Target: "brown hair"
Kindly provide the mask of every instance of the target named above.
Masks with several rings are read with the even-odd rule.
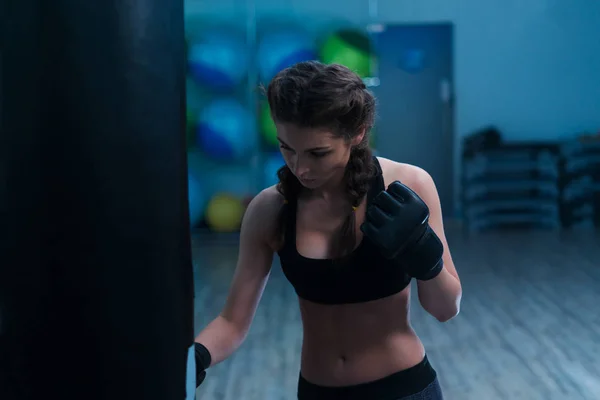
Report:
[[[280,123],[289,123],[301,128],[324,128],[348,141],[364,132],[364,136],[360,143],[352,148],[344,176],[349,204],[347,217],[334,238],[334,253],[336,257],[342,257],[353,251],[356,245],[356,220],[353,207],[358,207],[368,190],[370,179],[376,174],[369,142],[369,135],[374,123],[375,113],[375,98],[367,89],[361,78],[349,69],[339,64],[325,64],[315,61],[301,62],[279,72],[270,83],[267,89],[267,96],[273,120]],[[277,189],[287,201],[296,201],[302,189],[302,185],[288,167],[285,165],[278,170],[279,181]],[[286,225],[288,208],[285,204],[281,210],[277,226],[277,242],[282,246]]]

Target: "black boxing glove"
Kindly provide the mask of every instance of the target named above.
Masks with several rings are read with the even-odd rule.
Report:
[[[388,188],[377,195],[367,210],[365,221],[361,226],[362,233],[379,247],[385,258],[396,261],[400,265],[404,267],[409,275],[419,280],[427,280],[432,279],[440,273],[443,267],[443,245],[438,237],[428,224],[429,210],[427,206],[419,196],[409,188],[398,181],[394,181]]]
[[[195,341],[195,350],[196,372],[196,387],[199,387],[204,380],[206,376],[206,371],[212,362],[212,358],[210,353],[207,348],[203,345]]]

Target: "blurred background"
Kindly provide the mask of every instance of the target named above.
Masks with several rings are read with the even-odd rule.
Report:
[[[379,106],[372,144],[378,155],[423,167],[433,176],[440,196],[450,247],[463,282],[463,309],[458,317],[443,325],[423,313],[415,299],[412,303],[412,321],[440,375],[447,399],[600,399],[600,249],[597,233],[600,221],[600,2],[593,0],[562,1],[554,0],[505,1],[377,0],[186,0],[186,30],[188,54],[187,110],[190,210],[194,233],[197,332],[221,311],[235,267],[239,226],[248,202],[261,190],[277,182],[275,173],[283,163],[275,138],[275,129],[260,89],[279,71],[295,62],[312,59],[343,64],[356,71],[378,98]],[[302,333],[294,290],[284,279],[277,260],[247,342],[228,360],[214,367],[197,394],[200,399],[295,399]]]

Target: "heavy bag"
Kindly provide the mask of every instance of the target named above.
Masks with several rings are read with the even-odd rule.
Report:
[[[50,2],[3,2],[3,38],[8,38],[2,57],[2,116],[0,152],[0,226],[2,230],[0,266],[0,399],[185,399],[188,349],[193,343],[193,286],[189,231],[185,127],[185,69],[183,1],[161,0],[101,1],[58,0]]]

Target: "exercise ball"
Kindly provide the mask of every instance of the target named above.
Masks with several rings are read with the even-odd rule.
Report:
[[[264,101],[261,105],[259,112],[259,127],[261,135],[265,143],[271,146],[278,146],[279,143],[277,137],[277,133],[276,126],[271,116],[270,108],[268,102]]]
[[[363,33],[355,30],[341,30],[328,37],[325,41],[321,49],[321,60],[325,63],[330,64],[334,63],[343,65],[356,73],[363,78],[371,75],[372,49],[370,38]]]
[[[188,62],[190,74],[194,81],[213,89],[230,89],[241,83],[247,76],[249,63],[247,49],[245,41],[243,37],[231,32],[225,32],[221,30],[205,32],[196,40],[189,45],[188,56]]]
[[[265,188],[275,185],[279,182],[279,177],[278,179],[277,173],[280,168],[285,165],[284,159],[280,152],[273,152],[266,157],[263,166],[263,179]]]
[[[307,34],[297,31],[281,31],[269,33],[260,39],[257,54],[260,79],[264,83],[269,83],[274,76],[282,70],[299,62],[304,61],[317,59],[317,55],[314,42]]]
[[[203,219],[203,214],[206,204],[206,200],[205,195],[199,182],[193,175],[189,170],[188,173],[188,195],[190,226],[193,227],[199,223]]]
[[[223,99],[217,99],[208,104],[201,112],[197,130],[197,143],[209,157],[221,160],[235,160],[247,156],[255,147],[257,142],[256,121],[253,114],[245,107],[236,100],[227,98]]]
[[[241,225],[241,223],[245,210],[242,200],[232,195],[223,193],[219,193],[211,198],[206,210],[206,223],[211,230],[222,233],[238,231]]]

